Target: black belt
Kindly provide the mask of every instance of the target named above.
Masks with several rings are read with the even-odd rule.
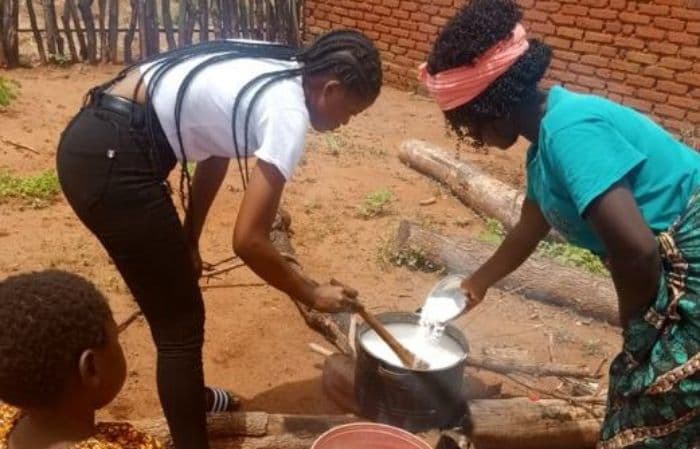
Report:
[[[144,106],[122,97],[115,96],[105,93],[98,93],[94,95],[92,103],[93,106],[107,110],[123,116],[130,119],[132,125],[137,126],[143,126],[145,123],[146,110]]]

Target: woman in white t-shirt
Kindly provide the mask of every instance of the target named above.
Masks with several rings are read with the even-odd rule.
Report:
[[[158,351],[157,376],[159,396],[177,449],[206,449],[207,445],[205,419],[206,410],[231,409],[237,401],[219,389],[205,388],[202,367],[204,307],[198,281],[201,271],[198,243],[207,212],[225,176],[230,159],[234,159],[246,189],[233,232],[233,250],[263,280],[316,310],[334,312],[354,307],[354,292],[335,286],[318,284],[298,274],[275,248],[268,237],[286,181],[290,179],[301,156],[309,124],[318,131],[334,130],[371,105],[379,94],[382,78],[379,54],[371,41],[360,32],[342,30],[327,33],[303,51],[276,44],[241,41],[214,41],[172,51],[126,69],[114,79],[89,92],[85,105],[62,134],[57,157],[58,171],[64,194],[82,222],[95,234],[111,256],[148,321]],[[166,178],[178,162],[198,162],[192,179],[183,167],[180,188],[185,214],[184,225],[180,222]],[[248,157],[255,156],[258,161],[249,174]]]

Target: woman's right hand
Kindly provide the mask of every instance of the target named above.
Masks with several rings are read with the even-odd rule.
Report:
[[[359,305],[357,298],[357,291],[348,287],[335,285],[320,285],[313,288],[305,302],[308,306],[320,312],[333,313],[358,310]]]
[[[467,312],[471,310],[475,307],[482,302],[488,289],[480,286],[474,279],[473,277],[463,279],[461,286],[467,299],[467,305],[466,310]]]

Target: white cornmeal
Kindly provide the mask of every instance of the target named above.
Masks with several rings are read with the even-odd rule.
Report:
[[[386,324],[387,330],[403,345],[420,359],[428,363],[431,370],[445,368],[458,362],[465,356],[465,352],[458,342],[448,335],[444,335],[437,341],[433,341],[424,334],[424,329],[417,324],[403,323]],[[398,367],[403,367],[401,361],[391,348],[372,330],[368,330],[361,337],[361,342],[364,348],[372,355]]]
[[[453,297],[445,296],[429,296],[421,309],[421,321],[429,323],[444,323],[451,320],[462,312],[463,304],[459,304]]]

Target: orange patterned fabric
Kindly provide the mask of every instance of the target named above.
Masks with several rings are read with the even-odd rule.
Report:
[[[70,449],[164,449],[163,445],[153,438],[138,431],[127,423],[99,423],[97,426],[97,433],[92,437],[76,444]],[[21,416],[21,410],[4,404],[0,404],[0,449],[9,449],[8,442],[9,436]]]

